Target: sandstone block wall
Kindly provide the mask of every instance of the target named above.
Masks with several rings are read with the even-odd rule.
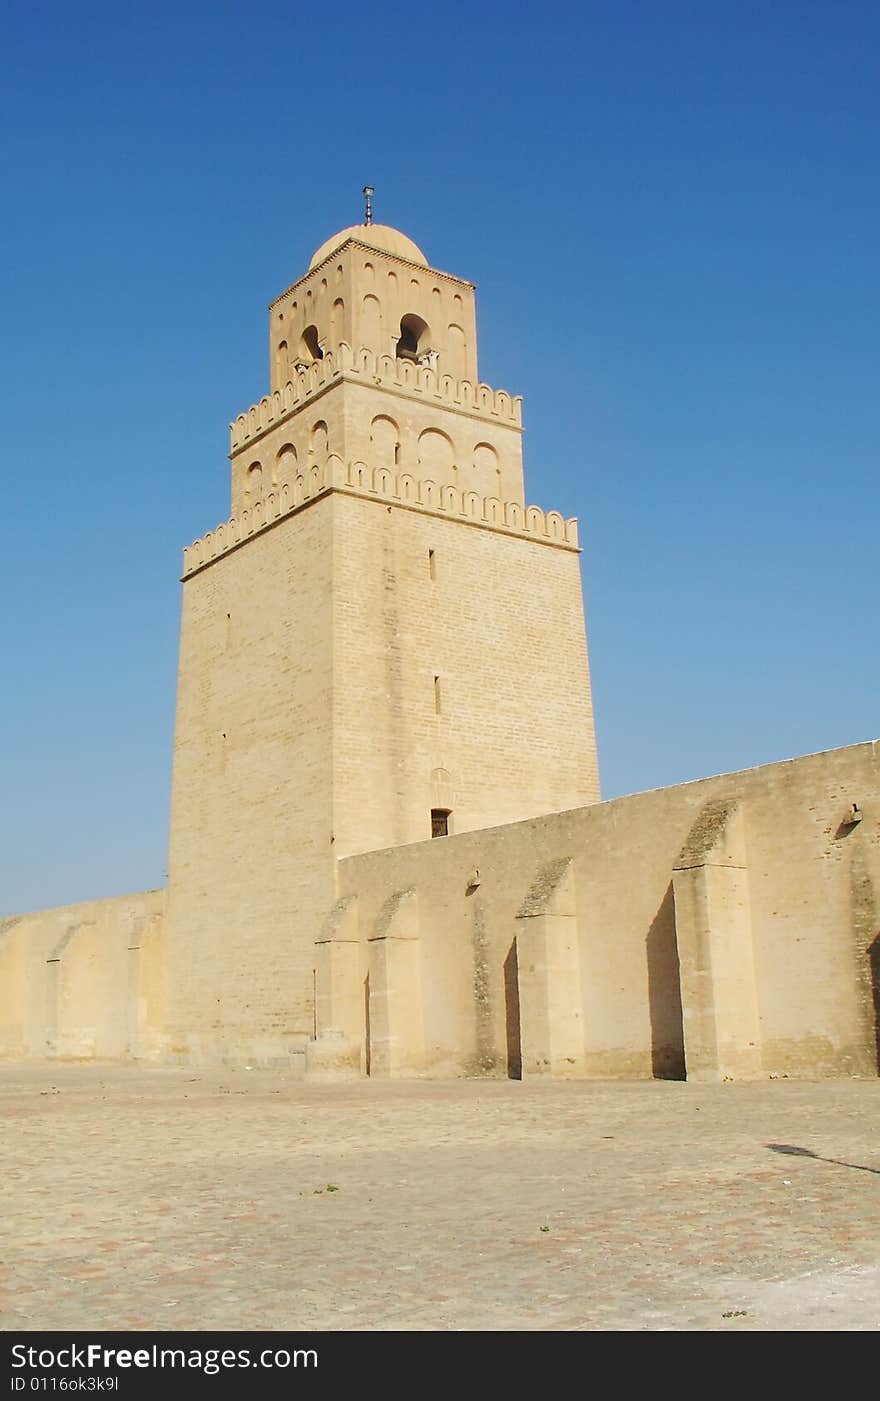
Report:
[[[12,1059],[42,1058],[91,1059],[155,1058],[160,1052],[165,1016],[165,891],[159,890],[76,904],[0,920],[0,1057]]]
[[[316,985],[317,1041],[304,1031],[297,1042],[315,1073],[527,1075],[706,1079],[877,1074],[880,1049],[880,744],[867,744],[548,816],[341,859],[333,880],[311,893],[325,902],[299,929],[315,938],[303,961]],[[215,967],[199,971],[199,958],[213,953],[209,938],[168,958],[163,890],[11,917],[0,922],[0,1056],[7,1058],[175,1058],[178,1036],[205,1057],[278,1059],[269,1017],[290,1016],[296,980],[274,966],[278,985],[259,1004],[247,948],[225,949],[220,906],[214,907]],[[217,1037],[217,1015],[204,982],[220,977],[238,998],[230,1035]],[[257,971],[272,957],[273,939],[255,935],[251,963]],[[271,926],[279,961],[294,952]],[[302,1068],[302,1054],[286,1058],[294,1072]]]
[[[408,930],[416,945],[421,1022],[417,1035],[422,1073],[564,1074],[604,1077],[684,1076],[713,1079],[777,1075],[876,1075],[880,994],[880,745],[866,744],[482,831],[352,857],[339,863],[338,895],[347,917],[326,924],[322,943],[340,942],[336,960],[347,960],[347,1003],[339,1011],[318,985],[322,1025],[361,1043],[363,1065],[369,1058],[369,1002],[358,1020],[356,986],[369,993],[370,943],[395,892],[406,892],[416,915]],[[383,988],[384,1039],[397,1042],[398,1063],[405,1064],[406,1027],[387,1026],[387,1009],[395,1004]],[[319,944],[319,969],[331,955]],[[862,820],[849,821],[856,803]]]
[[[338,496],[334,512],[334,827],[336,856],[429,838],[432,808],[450,809],[451,831],[465,831],[599,800],[599,784],[577,552],[358,496]]]
[[[282,1060],[301,1051],[314,1032],[315,939],[335,894],[335,861],[351,852],[419,840],[430,833],[432,809],[449,810],[451,829],[459,831],[596,800],[599,792],[577,549],[564,538],[525,534],[398,500],[359,485],[325,491],[212,556],[185,577],[169,860],[169,1054],[185,1058]]]
[[[188,578],[184,586],[172,794],[169,869],[169,1055],[185,1058],[277,1060],[298,1052],[313,1032],[313,945],[316,925],[333,884],[332,802],[333,536],[332,498],[324,497]]]

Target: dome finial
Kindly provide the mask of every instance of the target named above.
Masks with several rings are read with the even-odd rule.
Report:
[[[370,226],[372,223],[372,196],[374,193],[374,188],[368,184],[363,187],[363,194],[365,197],[365,225]]]

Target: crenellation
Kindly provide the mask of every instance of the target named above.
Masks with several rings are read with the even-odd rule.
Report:
[[[429,397],[462,410],[522,428],[522,396],[513,396],[504,390],[496,390],[484,383],[475,384],[468,379],[456,379],[448,373],[441,374],[427,366],[416,366],[411,361],[395,359],[387,354],[378,355],[365,345],[354,352],[342,342],[335,353],[328,350],[323,359],[296,373],[285,385],[238,415],[230,424],[232,455],[301,408],[334,381],[348,378],[422,397]]]
[[[524,509],[517,501],[505,502],[470,491],[463,495],[457,488],[428,479],[417,480],[409,474],[395,474],[388,468],[372,468],[360,461],[344,467],[340,459],[329,459],[326,472],[314,465],[307,474],[298,473],[291,487],[283,486],[279,492],[271,492],[183,549],[183,575],[184,579],[246,540],[273,525],[280,518],[294,513],[325,492],[340,491],[381,499],[430,514],[458,518],[472,525],[522,536],[567,549],[578,549],[577,520],[533,505]]]

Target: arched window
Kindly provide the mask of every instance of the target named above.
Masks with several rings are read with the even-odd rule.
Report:
[[[419,315],[409,313],[402,318],[400,324],[400,335],[396,348],[396,357],[402,359],[416,360],[428,349],[428,325]]]
[[[308,364],[323,359],[323,351],[319,343],[318,332],[315,325],[310,325],[305,328],[300,339],[298,358],[299,363]]]

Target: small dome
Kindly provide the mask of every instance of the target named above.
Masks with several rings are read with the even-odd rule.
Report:
[[[309,272],[313,269],[348,239],[354,238],[363,243],[417,264],[428,266],[428,261],[417,245],[403,233],[392,227],[380,224],[361,224],[344,229],[326,241],[316,250],[309,264]]]

